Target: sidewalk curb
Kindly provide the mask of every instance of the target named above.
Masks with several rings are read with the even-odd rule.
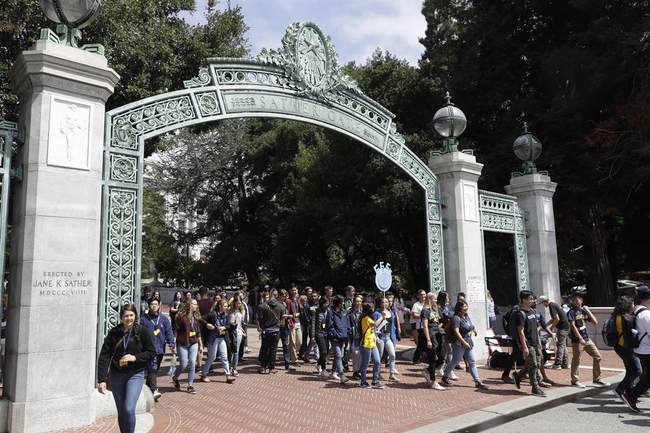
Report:
[[[523,417],[529,416],[538,412],[556,407],[566,402],[595,395],[611,389],[622,380],[625,375],[622,374],[606,378],[612,383],[607,387],[593,387],[590,381],[585,389],[580,389],[569,387],[551,390],[545,398],[533,396],[527,396],[488,407],[469,413],[426,425],[409,431],[408,433],[477,433]]]

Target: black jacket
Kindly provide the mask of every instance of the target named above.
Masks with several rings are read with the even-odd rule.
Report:
[[[128,339],[124,333],[121,323],[110,330],[104,340],[100,353],[98,363],[98,383],[107,381],[109,370],[121,372],[136,373],[145,369],[156,353],[151,334],[148,329],[139,325],[134,325],[133,331]],[[126,367],[119,367],[119,359],[126,354],[135,355],[136,361],[128,363]],[[126,350],[123,344],[127,342]]]
[[[275,299],[272,299],[265,303],[260,304],[258,308],[258,321],[259,325],[262,330],[278,327],[279,328],[282,320],[283,320],[282,316],[287,313],[286,307]]]

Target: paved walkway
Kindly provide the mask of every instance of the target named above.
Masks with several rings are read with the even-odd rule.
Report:
[[[345,385],[323,380],[316,376],[314,364],[302,366],[293,374],[282,370],[273,375],[259,375],[254,360],[257,344],[253,341],[250,361],[240,367],[240,376],[234,384],[226,384],[223,374],[213,376],[213,383],[196,383],[197,395],[193,396],[183,392],[175,392],[167,375],[159,378],[159,386],[163,394],[154,411],[155,422],[151,433],[264,432],[359,432],[386,433],[403,432],[528,395],[531,389],[525,383],[520,391],[499,381],[500,372],[481,367],[479,373],[491,390],[477,392],[468,373],[461,372],[459,381],[449,390],[440,392],[425,387],[420,371],[424,368],[402,361],[397,364],[403,380],[399,383],[386,382],[387,386],[385,390],[362,390],[352,381]],[[98,420],[93,426],[68,432],[73,433],[117,432],[114,416]],[[613,351],[603,351],[604,376],[617,375],[622,365]],[[550,371],[549,376],[563,387],[570,386],[569,370]],[[581,375],[586,382],[592,378],[587,368],[581,370]],[[184,389],[186,375],[181,380]]]

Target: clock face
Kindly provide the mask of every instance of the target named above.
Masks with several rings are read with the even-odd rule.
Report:
[[[300,75],[304,81],[308,86],[313,88],[318,87],[323,83],[329,68],[329,60],[325,41],[319,31],[309,25],[305,25],[301,30],[297,39],[297,57]]]

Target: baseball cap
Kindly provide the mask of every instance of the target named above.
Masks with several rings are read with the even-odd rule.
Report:
[[[637,288],[637,298],[640,299],[649,299],[650,297],[650,287],[646,286],[647,285],[643,285],[638,287]]]

